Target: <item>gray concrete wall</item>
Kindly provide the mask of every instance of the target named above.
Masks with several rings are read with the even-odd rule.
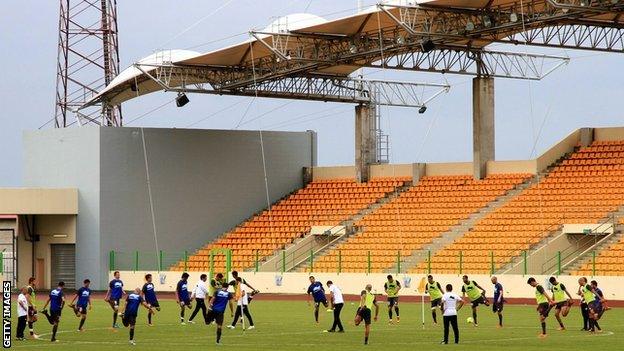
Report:
[[[25,133],[24,139],[26,160],[24,185],[29,186],[62,187],[76,187],[79,191],[79,210],[77,232],[77,280],[89,275],[95,288],[104,288],[106,283],[110,249],[129,253],[136,251],[154,253],[150,263],[143,254],[140,267],[156,267],[156,244],[152,224],[141,128],[76,128],[61,130],[49,130]],[[192,252],[267,206],[260,136],[258,131],[143,129],[145,140],[155,216],[158,248],[167,252]],[[303,167],[316,166],[315,136],[313,132],[263,132],[263,136],[270,201],[272,203],[302,186]]]
[[[65,129],[53,129],[25,132],[23,136],[24,156],[24,187],[43,187],[78,188],[78,205],[79,213],[76,224],[76,279],[80,280],[89,277],[97,283],[93,286],[99,286],[99,280],[95,276],[101,269],[99,234],[100,232],[100,152],[100,135],[99,128],[93,127],[84,127]],[[99,274],[100,279],[105,279],[105,275]]]

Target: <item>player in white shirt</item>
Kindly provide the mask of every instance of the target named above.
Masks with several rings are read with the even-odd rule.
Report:
[[[253,291],[247,285],[243,284],[241,277],[237,277],[236,280],[237,287],[235,289],[237,296],[234,297],[237,298],[237,306],[233,321],[228,327],[230,329],[235,329],[236,324],[239,318],[244,318],[243,315],[248,318],[249,325],[248,329],[250,330],[255,328],[252,317],[249,311],[249,294],[245,291]],[[244,320],[243,325],[244,327]]]
[[[330,293],[330,306],[333,310],[334,319],[332,327],[326,332],[335,332],[337,327],[339,332],[343,333],[344,329],[340,319],[340,314],[342,309],[344,305],[344,299],[341,291],[339,287],[335,285],[332,281],[327,281],[327,285]]]
[[[25,339],[24,334],[27,322],[28,316],[28,307],[29,305],[26,296],[28,293],[28,287],[21,288],[21,292],[18,296],[17,302],[18,322],[16,335],[16,339],[21,341]]]
[[[190,317],[188,321],[189,323],[194,324],[193,320],[198,312],[201,310],[205,323],[208,324],[207,311],[205,300],[209,292],[208,287],[206,284],[207,278],[207,274],[201,274],[200,279],[192,293],[191,299],[195,299],[196,303],[195,308]]]
[[[457,315],[458,312],[464,304],[462,298],[458,295],[452,292],[453,288],[451,284],[446,284],[446,292],[442,298],[442,304],[444,331],[444,338],[441,344],[448,344],[449,330],[449,324],[452,326],[454,334],[455,343],[458,344],[459,342],[459,333]]]

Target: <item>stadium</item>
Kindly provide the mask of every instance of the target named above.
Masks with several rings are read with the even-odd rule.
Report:
[[[624,283],[624,123],[621,117],[624,74],[619,54],[624,53],[624,0],[435,0],[333,1],[328,0],[183,2],[166,1],[62,0],[50,4],[7,2],[4,33],[20,27],[4,44],[6,72],[0,87],[3,108],[0,138],[4,156],[0,174],[0,267],[3,275],[4,348],[74,350],[247,348],[257,350],[301,350],[318,347],[340,350],[429,348],[539,350],[550,348],[622,350]]]

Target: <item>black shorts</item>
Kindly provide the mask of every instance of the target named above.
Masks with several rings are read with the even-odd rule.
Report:
[[[477,307],[481,304],[487,305],[489,304],[486,298],[482,296],[472,301],[471,300],[472,307]]]
[[[564,301],[556,303],[555,308],[556,310],[560,310],[564,307],[565,307],[569,306],[569,302],[567,301]]]
[[[358,307],[357,313],[365,323],[365,325],[370,325],[371,323],[371,311],[369,308],[365,307],[360,307],[359,309]]]
[[[502,301],[500,302],[494,302],[492,305],[492,310],[494,313],[498,313],[503,311],[504,307],[504,302]]]
[[[137,316],[135,315],[124,315],[122,319],[122,322],[125,327],[132,326],[133,326],[136,324],[136,320]]]
[[[433,309],[437,307],[441,307],[442,303],[442,298],[438,298],[430,301],[431,305],[432,310]]]
[[[76,309],[76,313],[80,313],[81,314],[86,315],[88,310],[88,306],[78,306],[77,304]]]
[[[190,306],[191,304],[191,303],[190,299],[186,299],[188,300],[181,300],[180,302],[182,307],[183,306]]]
[[[156,300],[154,301],[149,302],[151,301],[146,302],[152,307],[158,310],[160,310],[160,306],[158,301]]]
[[[120,303],[120,298],[116,298],[116,299],[111,298],[110,297],[109,302],[110,305],[115,307],[118,308],[120,304],[119,301]]]
[[[549,303],[540,303],[537,308],[537,310],[540,315],[544,317],[548,317],[551,307]]]
[[[602,303],[598,300],[595,300],[587,305],[590,311],[596,314],[599,314],[603,312],[603,307]]]
[[[316,301],[314,302],[315,306],[315,307],[319,307],[322,303],[326,308],[328,306],[328,302],[325,298],[324,300]]]
[[[210,310],[207,314],[207,324],[209,324],[215,321],[217,325],[223,325],[224,319],[224,312],[217,312]]]
[[[60,320],[62,310],[50,310],[50,322],[55,323],[55,322],[59,322]]]
[[[31,306],[29,306],[28,309],[28,317],[33,317],[37,315],[37,312],[35,308]]]
[[[388,297],[388,303],[389,307],[394,307],[392,306],[398,305],[399,301],[399,297]]]

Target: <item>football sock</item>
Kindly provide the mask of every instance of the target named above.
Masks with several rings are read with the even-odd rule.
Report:
[[[546,332],[546,323],[544,322],[541,323],[542,330],[542,334],[544,334],[545,336]]]

